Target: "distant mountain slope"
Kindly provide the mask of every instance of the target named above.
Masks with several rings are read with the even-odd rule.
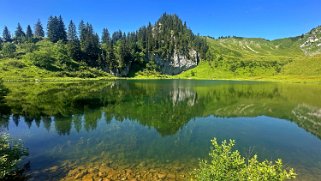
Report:
[[[190,78],[215,79],[233,79],[238,78],[242,79],[253,78],[259,79],[280,77],[281,80],[285,76],[296,77],[303,79],[311,79],[311,76],[321,78],[321,26],[313,29],[309,32],[300,36],[273,40],[268,40],[260,38],[252,38],[230,37],[215,39],[208,37],[204,38],[208,41],[209,49],[207,59],[194,69],[185,72],[178,77],[182,78]]]
[[[300,47],[294,46],[298,38],[293,38],[283,39],[272,41],[256,38],[229,38],[227,39],[221,39],[217,40],[219,45],[226,48],[237,51],[245,56],[251,56],[255,55],[260,56],[268,56],[272,55],[277,56],[284,56],[293,55],[293,53],[296,55],[302,55],[302,53],[299,48]]]
[[[222,38],[218,39],[206,38],[212,46],[217,46],[217,49],[225,50],[217,53],[225,54],[227,50],[232,54],[244,57],[263,56],[286,56],[290,57],[307,55],[311,56],[321,54],[321,26],[313,29],[309,32],[303,35],[295,37],[287,38],[272,40],[272,41],[264,39],[258,38],[246,38],[240,37]]]

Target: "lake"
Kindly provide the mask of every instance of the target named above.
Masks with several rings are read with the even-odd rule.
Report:
[[[72,180],[91,177],[108,177],[115,180],[127,180],[137,178],[137,180],[153,180],[157,179],[174,180],[185,180],[189,178],[189,173],[197,167],[200,159],[207,159],[210,148],[210,140],[215,137],[220,141],[227,139],[236,139],[236,149],[240,150],[241,154],[248,157],[258,153],[260,160],[282,158],[286,166],[293,167],[299,175],[298,180],[321,180],[321,85],[287,84],[262,82],[186,80],[119,80],[115,81],[103,81],[60,83],[4,83],[10,91],[1,97],[2,101],[0,116],[0,122],[1,128],[15,138],[20,139],[29,150],[29,156],[25,158],[24,162],[30,162],[30,169],[28,173],[32,180]]]

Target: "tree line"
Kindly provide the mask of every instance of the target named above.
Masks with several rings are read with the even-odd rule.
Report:
[[[189,57],[191,49],[197,51],[199,58],[205,58],[208,47],[205,39],[193,34],[193,33],[181,19],[176,15],[170,15],[165,13],[161,17],[153,26],[150,22],[147,26],[140,27],[138,31],[126,33],[120,30],[111,34],[107,28],[104,28],[101,36],[97,35],[91,23],[81,21],[78,26],[71,20],[66,28],[66,26],[61,16],[49,16],[46,31],[39,19],[33,29],[29,24],[24,32],[19,22],[13,36],[11,34],[7,26],[4,27],[2,35],[0,39],[0,46],[3,54],[7,53],[14,52],[17,46],[24,43],[28,43],[35,44],[40,41],[49,41],[55,44],[62,44],[66,49],[66,53],[72,61],[84,63],[88,66],[97,68],[114,74],[121,75],[123,70],[134,67],[142,69],[146,68],[158,69],[154,61],[156,56],[160,58],[164,61],[170,61],[175,53]]]

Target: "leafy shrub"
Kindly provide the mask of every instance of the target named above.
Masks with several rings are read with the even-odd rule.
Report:
[[[36,66],[50,70],[51,70],[55,69],[53,64],[55,63],[55,59],[52,56],[50,52],[44,51],[35,51],[35,52],[28,54],[28,59],[32,61],[35,66],[36,64]]]
[[[11,66],[17,68],[21,68],[19,69],[26,67],[26,64],[19,60],[11,60],[5,64],[8,66]]]
[[[4,57],[7,57],[11,58],[15,56],[16,49],[16,45],[15,45],[12,43],[4,43],[2,49],[2,53]]]
[[[17,141],[13,140],[6,134],[1,133],[0,138],[0,180],[1,180],[7,177],[17,170],[17,165],[23,156],[27,156],[28,155],[28,151],[24,148],[20,141]]]
[[[240,155],[239,151],[234,151],[231,149],[235,146],[235,141],[231,140],[228,143],[225,139],[220,146],[215,137],[211,142],[214,147],[209,154],[210,158],[211,158],[210,162],[203,160],[200,162],[199,169],[196,169],[193,174],[196,180],[206,181],[217,180],[239,181],[246,180],[269,180],[280,181],[288,179],[293,179],[297,176],[293,169],[284,169],[283,165],[282,160],[278,159],[278,160],[274,162],[266,160],[260,163],[256,154],[251,158],[247,160]]]
[[[20,48],[24,51],[22,52],[29,53],[37,50],[37,48],[36,44],[32,43],[24,43],[20,45]]]

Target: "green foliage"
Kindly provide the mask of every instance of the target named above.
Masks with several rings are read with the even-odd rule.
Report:
[[[7,67],[8,66],[14,67],[20,69],[21,69],[27,66],[27,65],[20,60],[12,60],[6,63]]]
[[[6,134],[1,133],[0,138],[0,179],[4,179],[14,173],[17,169],[17,165],[21,160],[22,157],[28,155],[28,151],[24,148],[21,142],[12,139]]]
[[[192,58],[205,57],[207,49],[207,44],[205,39],[195,35],[179,17],[175,15],[164,14],[154,25],[150,23],[137,31],[127,34],[119,30],[115,32],[110,36],[108,29],[104,27],[101,41],[91,24],[81,21],[79,25],[79,38],[78,38],[75,24],[71,20],[68,27],[68,32],[66,32],[64,22],[61,16],[50,16],[47,25],[47,39],[54,44],[48,43],[44,37],[44,33],[42,25],[39,20],[35,25],[33,34],[31,27],[27,26],[26,34],[19,23],[15,35],[15,44],[17,47],[17,52],[2,50],[3,57],[9,57],[19,59],[23,58],[31,62],[36,66],[51,71],[63,71],[63,75],[75,75],[79,73],[66,73],[66,71],[78,71],[79,63],[85,62],[88,67],[99,69],[118,76],[128,76],[129,72],[139,71],[147,67],[149,71],[156,71],[156,66],[154,61],[155,57],[161,57],[165,61],[170,61],[174,53],[186,56],[190,58],[191,51],[197,51],[197,57]],[[7,27],[5,27],[3,39],[6,43],[11,41],[10,33]]]
[[[9,109],[8,108],[5,104],[5,95],[6,97],[9,92],[9,89],[3,85],[3,81],[4,80],[0,79],[0,116],[3,112],[7,112],[5,111]]]
[[[19,50],[24,53],[30,53],[37,50],[37,45],[33,43],[29,42],[26,42],[19,45]]]
[[[25,41],[25,37],[26,35],[21,26],[20,23],[18,23],[17,28],[15,32],[15,36],[14,38],[17,43],[23,43],[21,42]]]
[[[33,38],[34,36],[30,25],[27,26],[26,35],[26,39],[28,42],[32,42],[33,40]]]
[[[84,24],[82,21],[79,26],[80,34],[80,41],[81,49],[83,53],[82,56],[82,60],[83,60],[90,66],[94,67],[98,66],[98,62],[97,62],[99,55],[100,52],[99,37],[94,31],[93,27],[90,23]]]
[[[34,33],[29,25],[25,35],[19,23],[15,35],[15,45],[8,45],[12,40],[11,35],[7,27],[4,28],[2,39],[4,43],[0,43],[1,54],[0,58],[11,58],[20,59],[26,57],[27,61],[31,60],[36,66],[52,71],[74,71],[78,71],[79,64],[83,62],[90,68],[95,68],[119,76],[132,76],[139,72],[143,72],[145,68],[153,74],[155,70],[159,71],[154,59],[159,57],[161,61],[171,61],[173,53],[177,53],[196,60],[198,67],[191,71],[187,71],[177,77],[183,78],[228,79],[261,79],[262,77],[273,78],[277,76],[303,76],[301,75],[320,77],[320,56],[307,57],[299,46],[306,41],[310,35],[317,32],[318,28],[303,36],[276,40],[271,41],[257,38],[225,37],[218,39],[196,36],[181,19],[175,15],[163,14],[156,23],[141,27],[138,31],[127,34],[119,30],[110,35],[107,28],[103,29],[101,42],[92,25],[81,21],[79,27],[79,38],[78,38],[75,24],[71,21],[66,32],[62,16],[51,16],[48,21],[48,40],[54,43],[49,45],[44,37],[45,32],[40,21],[35,24]],[[319,48],[315,47],[308,52],[317,53]],[[194,49],[197,57],[190,57]],[[1,67],[5,69],[9,67]]]
[[[262,162],[258,161],[257,155],[254,155],[252,158],[248,159],[245,158],[240,155],[239,151],[234,151],[232,150],[235,144],[235,141],[231,140],[228,143],[225,139],[220,145],[215,138],[211,141],[213,148],[209,154],[211,159],[209,162],[205,160],[201,161],[199,166],[200,168],[194,171],[194,173],[196,180],[206,181],[219,180],[239,181],[246,180],[276,180],[284,180],[293,179],[297,176],[293,169],[284,169],[283,162],[279,159],[274,162],[266,160]]]
[[[111,40],[110,38],[110,34],[107,28],[104,28],[102,34],[101,40],[103,44],[109,44]]]
[[[35,37],[38,38],[43,38],[45,34],[43,28],[42,24],[40,20],[38,20],[37,23],[36,23],[34,28],[35,32]]]
[[[38,44],[41,48],[38,50],[31,53],[28,53],[25,57],[32,62],[37,66],[49,70],[53,71],[64,70],[68,70],[70,71],[78,67],[78,63],[72,60],[68,53],[68,45],[64,44],[62,41],[58,41],[58,42],[54,44],[50,42],[46,41],[43,41]]]
[[[3,31],[2,36],[4,42],[11,42],[12,41],[11,34],[7,26],[5,26]]]
[[[17,49],[15,44],[11,43],[4,43],[2,49],[2,56],[11,58],[15,56],[16,49]]]
[[[55,60],[51,53],[51,52],[40,50],[41,51],[36,51],[27,55],[27,58],[33,62],[33,64],[39,67],[44,68],[50,70],[55,70],[55,66],[53,65],[55,62]]]
[[[59,41],[60,40],[65,42],[66,40],[67,42],[67,34],[65,28],[65,26],[63,20],[61,16],[57,17],[58,16],[50,16],[47,25],[47,35],[49,40],[55,43]]]

